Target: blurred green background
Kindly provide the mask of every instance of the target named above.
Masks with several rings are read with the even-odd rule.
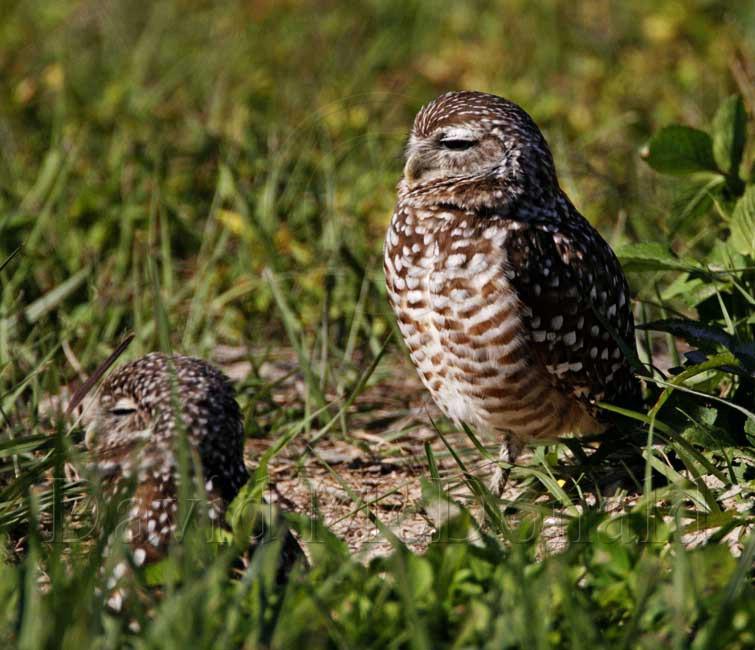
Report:
[[[732,185],[743,191],[745,177],[710,170],[718,195],[683,177],[660,177],[640,157],[649,136],[673,121],[707,130],[722,100],[738,92],[751,113],[755,104],[755,3],[742,0],[509,0],[459,1],[0,0],[0,460],[0,603],[0,647],[46,647],[446,647],[562,647],[753,648],[752,536],[753,471],[752,382],[733,365],[752,352],[752,262],[731,245]],[[231,581],[226,558],[208,561],[216,545],[176,544],[184,584],[147,594],[142,641],[130,636],[104,611],[98,555],[88,545],[47,543],[41,536],[53,515],[73,529],[92,512],[75,504],[85,490],[67,463],[78,462],[82,431],[55,421],[55,398],[98,366],[127,331],[137,335],[123,359],[162,347],[219,361],[221,346],[232,346],[245,369],[237,388],[249,439],[246,450],[262,486],[268,479],[267,461],[300,435],[287,467],[310,490],[305,466],[324,467],[348,490],[350,515],[340,515],[343,497],[332,496],[337,523],[392,496],[384,513],[426,515],[432,502],[401,497],[404,485],[442,477],[478,496],[466,467],[426,437],[429,414],[418,405],[424,397],[397,337],[380,357],[393,324],[384,293],[381,250],[402,166],[402,148],[417,109],[442,91],[466,88],[498,93],[521,104],[538,122],[552,145],[562,187],[610,243],[661,242],[662,246],[635,247],[635,308],[642,321],[681,313],[700,320],[683,324],[719,355],[712,373],[697,365],[661,413],[651,408],[644,479],[637,471],[635,502],[613,486],[590,501],[594,454],[584,472],[560,446],[540,447],[516,477],[518,496],[505,507],[482,494],[486,523],[482,534],[466,515],[449,523],[421,556],[396,545],[391,557],[365,565],[317,521],[324,544],[311,544],[312,570],[291,582],[284,598],[272,588],[277,550]],[[538,519],[550,504],[574,537],[564,552],[544,558]],[[281,352],[274,374],[259,371],[269,353]],[[335,457],[312,453],[318,442],[340,452]],[[378,494],[353,491],[339,474]],[[359,448],[353,464],[338,443]],[[645,335],[644,351],[658,352],[657,340]],[[752,204],[738,200],[749,228]],[[717,134],[735,132],[733,119],[720,125]],[[752,177],[751,147],[741,168]],[[473,534],[480,544],[448,544]],[[669,335],[661,352],[676,351]],[[300,528],[314,523],[298,512]]]
[[[669,229],[666,190],[638,156],[640,148],[654,130],[673,120],[704,128],[722,99],[738,89],[733,67],[745,69],[753,57],[754,4],[715,0],[570,2],[561,0],[309,2],[303,1],[0,1],[0,264],[21,243],[24,250],[1,270],[0,376],[6,386],[17,382],[62,340],[67,341],[85,368],[97,363],[126,329],[137,330],[136,351],[159,346],[153,308],[159,295],[176,349],[205,355],[219,343],[260,345],[284,341],[280,313],[290,308],[287,335],[324,343],[325,351],[367,343],[375,352],[389,327],[382,287],[381,246],[400,172],[403,143],[417,108],[444,90],[464,88],[491,91],[521,103],[542,127],[554,151],[561,182],[578,207],[613,242],[673,239],[686,249],[697,233]]]

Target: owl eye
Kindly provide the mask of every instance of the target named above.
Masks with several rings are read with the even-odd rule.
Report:
[[[440,141],[443,147],[447,149],[456,151],[469,149],[474,146],[478,142],[475,140],[456,138],[445,138]]]
[[[133,413],[137,411],[137,404],[132,400],[128,398],[120,398],[109,411],[112,415],[119,416],[125,416]]]
[[[125,416],[134,413],[137,409],[121,408],[115,408],[110,411],[111,415],[120,416]]]

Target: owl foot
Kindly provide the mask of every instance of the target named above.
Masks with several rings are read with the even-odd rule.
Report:
[[[505,436],[505,440],[499,451],[499,460],[496,464],[489,487],[490,491],[498,498],[502,497],[513,465],[524,447],[524,442],[508,432]]]

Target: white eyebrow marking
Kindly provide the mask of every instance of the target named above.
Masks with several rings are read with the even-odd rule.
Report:
[[[462,126],[454,126],[442,130],[442,140],[476,140],[477,137],[473,129]]]
[[[110,409],[111,412],[120,411],[136,411],[138,407],[137,403],[129,397],[120,397],[116,402]]]

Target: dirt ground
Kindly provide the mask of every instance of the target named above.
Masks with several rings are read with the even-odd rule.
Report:
[[[323,519],[326,525],[349,545],[351,551],[364,560],[391,552],[392,546],[375,522],[375,517],[412,550],[424,551],[453,506],[432,498],[433,487],[425,445],[429,445],[437,462],[442,490],[446,490],[482,521],[480,509],[463,479],[459,466],[448,451],[437,430],[441,430],[469,471],[487,482],[493,471],[492,462],[486,461],[463,432],[453,430],[430,399],[409,360],[396,353],[379,366],[368,387],[351,405],[345,430],[334,427],[325,435],[300,435],[270,461],[269,472],[271,489],[269,498],[285,510]],[[517,503],[509,516],[516,518],[522,504],[529,504],[541,514],[541,553],[557,552],[565,547],[568,518],[600,502],[600,509],[615,514],[630,511],[638,502],[644,461],[638,448],[611,451],[590,471],[591,481],[584,481],[584,474],[574,457],[558,458],[568,475],[577,476],[586,487],[570,506],[557,503],[538,481],[517,480],[516,470],[506,487],[501,503]],[[270,396],[280,408],[305,403],[305,386],[292,353],[282,352],[258,368],[259,376],[276,385]],[[216,360],[232,378],[243,381],[251,369],[247,362],[235,360],[233,350],[219,350]],[[253,468],[271,443],[267,438],[249,438],[246,448],[248,464]],[[687,533],[683,539],[690,548],[704,543],[718,529],[712,528]],[[737,553],[748,531],[738,526],[722,539]],[[721,496],[721,508],[742,506],[735,492]],[[518,462],[525,467],[531,462],[534,450],[527,451]],[[485,444],[495,456],[498,441],[488,440]],[[598,449],[598,444],[582,447],[588,457]],[[705,482],[715,490],[716,477],[707,477]]]
[[[391,551],[391,546],[374,521],[375,517],[413,550],[423,550],[431,540],[437,525],[423,507],[421,479],[430,477],[424,444],[429,442],[439,463],[439,469],[446,485],[458,483],[459,472],[431,423],[442,420],[441,414],[429,398],[409,362],[391,358],[391,369],[379,369],[380,378],[358,396],[350,408],[347,431],[336,426],[323,436],[301,434],[271,460],[269,467],[270,489],[269,498],[283,509],[314,517],[319,515],[330,529],[347,543],[352,551],[365,560]],[[278,382],[270,397],[279,406],[303,405],[306,399],[304,382],[296,371],[296,359],[292,354],[282,353],[259,367],[259,375],[270,382]],[[232,378],[242,380],[251,369],[246,361],[233,362],[233,350],[220,351],[216,360]],[[272,442],[266,438],[249,438],[246,447],[248,465],[253,468]],[[460,484],[455,491],[469,494]],[[458,434],[450,434],[456,446]],[[318,439],[311,445],[306,440],[313,437]]]

